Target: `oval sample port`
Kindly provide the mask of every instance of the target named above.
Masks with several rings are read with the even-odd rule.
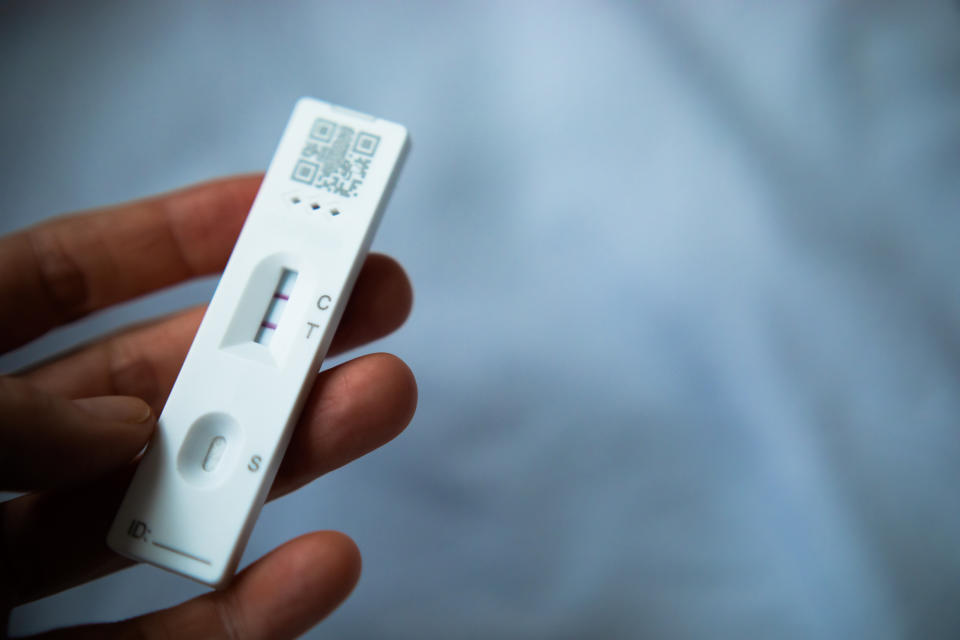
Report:
[[[201,416],[191,425],[180,447],[177,459],[177,468],[182,477],[188,482],[197,486],[212,487],[221,483],[237,469],[240,455],[244,442],[243,432],[239,424],[232,416],[222,412],[211,412]]]

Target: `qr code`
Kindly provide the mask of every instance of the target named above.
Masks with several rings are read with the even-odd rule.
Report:
[[[314,186],[335,195],[347,198],[356,196],[366,177],[380,141],[379,136],[363,131],[358,132],[351,128],[319,117],[314,122],[293,171],[293,180]]]

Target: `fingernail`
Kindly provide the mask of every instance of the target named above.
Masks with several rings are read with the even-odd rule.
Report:
[[[141,399],[128,396],[104,396],[74,400],[75,404],[88,413],[99,419],[134,424],[145,423],[150,417],[152,412],[149,405]]]

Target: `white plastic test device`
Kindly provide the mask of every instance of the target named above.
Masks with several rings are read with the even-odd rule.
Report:
[[[156,433],[143,457],[108,534],[107,545],[123,555],[159,566],[217,588],[230,581],[278,468],[304,402],[327,351],[409,146],[407,132],[403,126],[305,97],[297,102],[233,251],[158,422]]]

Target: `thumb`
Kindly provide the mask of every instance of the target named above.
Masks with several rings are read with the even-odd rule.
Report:
[[[106,396],[72,401],[44,393],[16,378],[0,377],[0,488],[12,490],[42,489],[88,479],[132,460],[147,443],[153,431],[155,420],[148,404],[137,398],[125,396]]]

